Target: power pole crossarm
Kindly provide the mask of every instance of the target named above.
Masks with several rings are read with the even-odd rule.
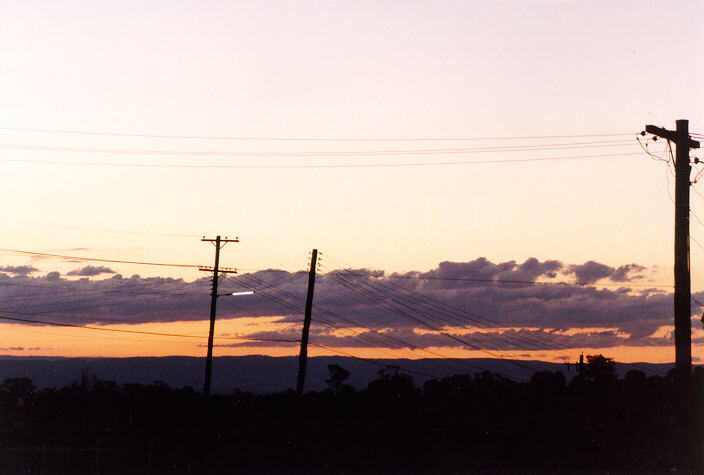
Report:
[[[677,143],[679,140],[684,145],[690,148],[697,148],[701,147],[699,142],[691,139],[688,134],[684,137],[679,135],[679,129],[675,131],[670,131],[661,127],[653,125],[646,125],[645,132]]]

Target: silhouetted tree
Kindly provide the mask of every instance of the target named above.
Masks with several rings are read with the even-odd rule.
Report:
[[[9,397],[10,401],[18,406],[22,406],[34,392],[36,388],[30,378],[21,377],[17,378],[9,378],[4,380],[4,381],[0,386],[0,392],[6,393]]]
[[[329,364],[328,369],[330,373],[330,377],[326,381],[326,382],[334,394],[339,394],[343,386],[344,381],[347,380],[350,375],[350,372],[344,368],[336,364]]]
[[[400,368],[397,366],[389,366],[378,371],[377,374],[379,378],[369,383],[367,391],[375,397],[383,399],[388,398],[402,398],[417,394],[417,389],[414,384],[411,376],[399,372]]]
[[[600,354],[595,355],[586,355],[587,363],[585,374],[586,377],[598,383],[606,383],[616,381],[615,368],[615,361],[610,357],[606,357]]]
[[[383,368],[364,391],[346,391],[349,372],[338,365],[330,365],[329,389],[321,392],[309,391],[302,402],[293,390],[270,394],[257,394],[235,391],[230,395],[214,395],[208,409],[214,416],[204,423],[204,408],[200,394],[192,388],[174,389],[162,382],[117,385],[85,374],[84,381],[59,389],[36,390],[29,378],[11,378],[0,384],[0,446],[3,457],[2,473],[40,473],[45,452],[47,473],[85,473],[95,464],[95,453],[84,451],[100,438],[101,447],[111,447],[99,456],[103,472],[143,473],[149,459],[153,473],[192,472],[203,456],[193,439],[203,437],[208,447],[207,466],[202,467],[201,473],[227,473],[235,458],[242,473],[295,471],[305,452],[305,472],[381,472],[536,473],[647,472],[660,473],[671,458],[667,449],[679,428],[673,425],[672,380],[630,370],[622,380],[616,377],[613,359],[598,355],[587,356],[584,378],[574,378],[568,386],[562,373],[543,371],[534,374],[528,382],[518,382],[490,372],[460,374],[426,382],[422,393],[414,386],[413,379],[395,367]],[[691,394],[692,446],[700,449],[704,435],[704,369],[696,368],[692,376]],[[693,473],[703,473],[700,460]],[[17,405],[17,396],[25,400],[22,406]]]

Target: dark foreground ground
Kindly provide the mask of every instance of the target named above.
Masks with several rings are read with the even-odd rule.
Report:
[[[421,389],[414,386],[412,378],[389,367],[362,392],[345,385],[345,370],[332,367],[328,390],[307,393],[301,400],[291,391],[265,395],[237,392],[227,396],[214,396],[207,405],[200,394],[190,388],[172,389],[164,384],[118,384],[85,376],[81,381],[65,388],[36,391],[29,379],[10,379],[0,386],[0,470],[4,473],[203,473],[282,472],[389,473],[423,472],[538,473],[665,473],[680,467],[679,473],[703,473],[702,404],[704,397],[704,370],[697,368],[684,403],[678,407],[677,388],[682,385],[673,377],[656,377],[632,370],[619,380],[609,365],[592,365],[583,376],[567,381],[562,373],[537,372],[529,382],[517,383],[488,372],[427,381]]]

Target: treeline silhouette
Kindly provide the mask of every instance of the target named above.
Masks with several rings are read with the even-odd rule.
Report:
[[[678,387],[672,374],[662,378],[631,369],[621,380],[615,375],[613,360],[598,355],[589,357],[583,371],[567,379],[562,372],[536,372],[528,382],[518,383],[493,373],[460,374],[416,386],[412,378],[394,367],[383,368],[364,391],[345,384],[350,372],[337,365],[329,365],[328,389],[298,397],[293,390],[263,395],[234,390],[230,395],[213,395],[207,402],[192,388],[173,389],[158,381],[150,385],[116,383],[97,379],[84,371],[79,380],[67,387],[37,390],[28,378],[7,379],[0,386],[0,455],[3,473],[59,473],[278,472],[462,471],[507,472],[606,470],[627,472],[668,470],[678,458],[678,441],[687,440],[690,468],[701,471],[704,369],[697,366],[689,392],[691,428],[684,428],[677,425],[674,403]]]

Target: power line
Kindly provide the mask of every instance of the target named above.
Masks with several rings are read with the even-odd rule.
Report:
[[[638,136],[636,136],[636,139],[642,150],[654,160],[656,161],[660,161],[669,163],[670,161],[671,160],[661,158],[656,156],[648,150],[647,143],[646,143],[645,147]],[[669,146],[669,140],[668,142],[668,148]]]
[[[380,333],[370,328],[360,324],[352,323],[356,328],[364,328],[368,331],[385,338],[376,338],[373,336],[365,334],[356,334],[347,328],[341,325],[315,314],[315,319],[316,323],[321,323],[332,328],[348,333],[350,338],[355,338],[366,342],[372,345],[375,351],[379,351],[390,355],[394,358],[399,358],[399,353],[409,359],[413,359],[418,356],[414,351],[424,352],[446,363],[455,359],[442,354],[413,345],[391,336]],[[395,341],[400,341],[403,347],[394,347],[384,340]],[[455,367],[461,367],[456,364]]]
[[[546,347],[561,351],[567,351],[574,348],[568,347],[559,343],[534,336],[508,335],[494,335],[493,338],[521,349],[525,351],[535,351],[538,349]],[[477,319],[482,320],[491,324],[499,325],[499,323],[471,312],[465,309],[459,309],[445,303],[399,286],[396,284],[392,284],[406,292],[417,295],[421,298],[428,301],[427,305],[431,305],[436,314],[455,315],[455,318],[460,317],[460,312],[470,315]],[[485,323],[483,324],[474,319],[470,318],[468,322],[484,328],[490,329],[494,328]],[[384,293],[388,300],[394,297],[388,293]],[[499,355],[498,358],[508,361],[515,361],[504,358]],[[626,366],[617,362],[619,366]],[[526,344],[530,346],[521,346]]]
[[[551,161],[588,159],[617,157],[621,158],[639,155],[643,152],[627,152],[625,153],[601,154],[553,157],[539,157],[523,159],[503,159],[481,160],[438,162],[375,163],[339,164],[300,164],[280,165],[272,164],[264,165],[220,164],[171,164],[149,163],[103,162],[63,161],[20,159],[0,159],[0,162],[79,166],[115,167],[193,169],[325,169],[348,168],[387,168],[410,167],[447,166],[476,165],[503,163],[521,163]]]
[[[383,298],[377,298],[370,291],[359,285],[352,285],[342,281],[338,281],[344,286],[354,291],[361,291],[366,293],[370,299],[395,314],[422,326],[424,326],[439,334],[473,349],[487,354],[495,358],[499,358],[526,369],[533,370],[529,366],[516,360],[507,359],[501,355],[485,349],[453,334],[445,332],[441,329],[430,323],[409,313],[408,311],[402,309],[396,308],[388,302],[388,295]],[[428,318],[434,320],[436,319],[426,312],[422,314]],[[367,282],[361,282],[362,286],[367,286]]]
[[[354,326],[363,328],[375,334],[378,338],[369,335],[361,334],[355,334],[351,330],[344,327],[317,315],[315,321],[342,331],[348,334],[353,338],[357,338],[376,345],[376,349],[383,352],[387,349],[393,351],[400,351],[407,353],[406,348],[396,348],[390,347],[388,341],[408,347],[412,358],[416,355],[411,350],[418,347],[399,338],[382,334],[371,328],[360,324],[333,312],[318,304],[316,304],[316,311],[329,315],[334,318],[338,318]],[[295,301],[300,300],[298,297],[275,286],[254,277],[248,274],[245,274],[236,279],[229,278],[234,281],[244,278],[257,282],[259,287],[250,287],[255,290],[261,295],[267,297],[267,293],[260,290],[261,286],[265,286],[275,291],[284,297]],[[442,354],[421,348],[419,350],[443,359],[451,359]],[[277,298],[274,300],[300,312],[300,309],[287,304]],[[472,365],[468,365],[482,370],[484,369]]]
[[[57,223],[29,220],[25,220],[1,217],[0,220],[26,224],[69,229],[122,234],[139,235],[145,235],[162,237],[185,238],[192,239],[196,238],[200,239],[203,235],[178,233],[164,233],[108,228],[80,226],[62,223]],[[287,272],[283,270],[270,268],[256,269],[238,267],[238,270],[248,271],[259,270],[265,270],[269,272]],[[263,255],[272,256],[251,243],[243,242],[239,244],[248,247],[253,247],[255,251]],[[283,267],[285,267],[297,258],[287,260]]]
[[[378,276],[371,273],[367,273],[356,271],[343,271],[331,271],[330,273],[344,272],[346,275],[350,275],[370,277],[374,278],[379,277],[387,279],[402,279],[423,280],[446,281],[457,281],[498,284],[520,284],[543,285],[589,287],[613,286],[614,287],[649,287],[670,288],[674,285],[666,284],[644,284],[622,283],[607,283],[601,284],[582,282],[556,282],[529,280],[503,279],[486,279],[458,277],[444,277],[417,275],[403,275],[391,274]]]
[[[118,296],[127,291],[132,291],[126,297],[133,298],[142,296],[159,295],[170,297],[174,297],[188,295],[205,295],[197,289],[187,291],[177,292],[165,290],[155,290],[161,284],[155,284],[143,286],[140,288],[129,288],[129,286],[123,286],[113,289],[70,289],[66,292],[61,292],[24,294],[5,296],[2,297],[2,303],[14,303],[17,301],[23,302],[30,301],[30,304],[23,303],[23,308],[41,305],[51,305],[76,303],[85,301],[86,297],[94,297],[107,294],[118,294]],[[44,299],[55,299],[47,303],[40,301]],[[98,306],[102,306],[105,300],[101,300],[101,302]],[[69,300],[74,298],[80,299],[77,301]]]
[[[390,291],[394,292],[399,289],[408,294],[410,298],[414,301],[429,307],[435,315],[445,315],[450,317],[456,322],[458,318],[461,320],[462,324],[468,323],[482,327],[491,329],[502,325],[498,322],[481,316],[466,309],[460,309],[401,286],[390,281],[386,284],[378,279],[371,282],[363,282],[370,286],[384,287],[385,289],[389,289],[389,285],[395,287],[384,291],[387,300],[397,298],[394,294],[389,294]],[[538,347],[548,345],[557,347],[557,349],[565,350],[566,348],[555,344],[554,342],[536,337],[517,335],[513,337],[497,335],[493,338],[529,351],[534,351]],[[521,346],[519,342],[530,345],[529,347]],[[468,314],[472,317],[467,319],[462,315]],[[428,314],[430,319],[434,317]],[[361,280],[361,276],[356,278]],[[365,276],[363,273],[358,275]]]
[[[524,145],[509,145],[488,147],[415,149],[361,150],[304,151],[246,151],[182,150],[104,148],[53,146],[30,145],[16,144],[0,144],[0,149],[11,150],[27,150],[32,151],[107,154],[176,156],[192,157],[196,156],[217,157],[307,157],[376,156],[440,154],[459,154],[501,152],[516,152],[591,148],[616,147],[634,144],[631,140],[615,140],[611,141],[601,141]]]
[[[0,286],[28,287],[33,288],[40,288],[46,290],[66,289],[71,292],[122,292],[124,287],[130,287],[131,282],[125,282],[124,285],[118,288],[106,289],[84,289],[66,285],[55,285],[52,281],[48,284],[35,284],[23,282],[12,282],[0,281]],[[196,284],[193,282],[192,284],[204,286],[209,284],[207,282]],[[103,282],[105,281],[93,281],[93,283]],[[153,285],[159,285],[156,283],[151,283],[150,286]],[[77,282],[75,281],[64,281],[67,282]],[[58,295],[58,293],[54,293],[53,295]]]
[[[113,263],[131,264],[157,266],[190,268],[198,268],[202,266],[191,264],[158,263],[154,262],[135,261],[84,257],[45,253],[30,251],[0,248],[0,251],[15,253],[19,254],[46,257],[86,261]]]
[[[149,235],[161,237],[174,237],[194,239],[195,238],[201,238],[201,235],[193,234],[165,233],[159,233],[143,231],[125,230],[110,228],[79,226],[67,224],[46,222],[31,220],[4,218],[0,216],[0,220],[8,221],[18,223],[54,227],[78,230],[83,230],[99,232],[105,232],[126,234],[139,235]]]
[[[404,309],[401,309],[392,304],[384,303],[368,290],[364,288],[356,287],[353,288],[343,283],[340,284],[351,290],[357,290],[363,292],[371,301],[375,302],[385,308],[393,314],[408,319],[410,319],[425,326],[428,326],[407,313]],[[419,350],[440,358],[447,359],[454,361],[459,365],[483,371],[488,369],[472,363],[469,363],[461,359],[460,360],[454,359],[433,351],[420,347]],[[450,336],[441,332],[440,335]],[[356,300],[362,301],[360,297]],[[413,345],[413,347],[418,347],[418,345]],[[473,348],[481,351],[479,348]],[[352,295],[356,295],[354,291]]]
[[[693,187],[691,188],[694,193],[698,195],[700,198],[704,199],[704,195],[703,195],[697,190],[695,190],[697,189]]]
[[[613,133],[566,135],[550,135],[487,137],[451,137],[447,138],[439,137],[432,138],[428,137],[388,138],[352,137],[343,138],[278,137],[230,136],[196,135],[179,135],[121,132],[90,131],[38,128],[0,127],[0,130],[22,132],[104,136],[119,137],[174,139],[216,140],[229,141],[293,141],[322,142],[385,142],[444,141],[465,141],[538,139],[597,137],[633,136],[633,133]]]
[[[60,302],[62,308],[50,309],[44,310],[41,306],[57,306],[58,302],[36,302],[37,305],[33,305],[36,301],[36,297],[31,297],[33,303],[21,305],[23,309],[35,309],[29,312],[25,311],[20,313],[25,316],[43,314],[55,314],[58,312],[82,310],[134,303],[144,303],[156,300],[163,300],[165,295],[168,298],[187,296],[192,296],[205,295],[195,290],[182,292],[154,291],[148,291],[131,295],[127,295],[128,301],[122,300],[112,300],[104,299],[98,302],[90,302],[66,300]],[[118,322],[127,324],[140,323],[157,323],[157,320],[130,320],[110,319]],[[94,321],[93,322],[110,320],[103,317],[89,317],[82,320]],[[58,318],[81,318],[73,315],[69,316],[63,315],[54,315]],[[123,289],[104,291],[107,292],[122,292]],[[80,296],[76,295],[74,297],[85,298],[85,294]],[[57,293],[47,297],[56,297]],[[17,310],[6,310],[11,311],[18,314]],[[67,305],[78,304],[67,308]],[[152,295],[160,295],[158,298]],[[38,311],[35,307],[39,307]]]
[[[414,350],[421,351],[440,359],[444,363],[455,360],[449,357],[423,348],[419,348],[415,345],[405,344],[408,348],[402,347],[398,348],[389,346],[389,344],[381,339],[377,339],[370,335],[362,334],[356,334],[343,326],[332,321],[326,319],[316,314],[315,319],[316,323],[321,323],[326,326],[348,333],[350,338],[361,340],[373,345],[372,348],[376,351],[390,355],[394,359],[406,358],[409,359],[415,359],[417,355]],[[356,325],[354,326],[364,328],[379,335],[383,335],[369,328],[362,325]],[[388,339],[394,340],[393,336]]]
[[[401,286],[388,280],[388,284],[407,293],[415,300],[420,302],[421,299],[427,302],[426,305],[432,306],[432,310],[436,313],[459,317],[463,314],[467,314],[474,318],[463,321],[485,328],[494,328],[489,325],[500,325],[500,323],[477,314],[466,309],[460,309]],[[534,351],[533,346],[544,346],[547,344],[558,350],[565,351],[572,349],[556,342],[532,336],[522,336],[516,335],[513,337],[507,336],[508,341],[501,336],[495,336],[496,339],[512,344],[521,348],[519,342],[523,342],[531,347],[522,347],[525,351]],[[386,299],[391,299],[395,296],[386,291],[385,295]],[[376,280],[373,282],[381,286],[385,286],[383,282]],[[478,319],[487,323],[480,324],[474,319]],[[412,297],[416,294],[418,297]],[[617,362],[618,366],[622,364]],[[372,285],[368,282],[367,285]],[[359,275],[364,276],[364,274]]]
[[[387,283],[394,288],[391,288],[378,280],[373,283],[390,290],[384,291],[388,298],[394,298],[394,294],[390,293],[399,289],[407,294],[411,301],[418,303],[427,307],[442,321],[444,321],[438,317],[444,315],[454,321],[447,321],[448,324],[453,325],[457,323],[461,325],[468,324],[475,325],[487,329],[494,330],[502,326],[500,322],[484,317],[466,309],[460,309],[435,299],[429,297],[391,282]],[[554,342],[540,337],[516,335],[512,336],[499,334],[493,336],[494,339],[500,341],[527,351],[534,351],[540,347],[553,346],[557,349],[562,350],[570,349]],[[466,319],[465,314],[471,317]]]
[[[389,298],[399,298],[391,292],[401,290],[406,293],[412,302],[418,303],[429,308],[427,315],[431,311],[435,314],[432,318],[436,319],[442,325],[447,324],[454,325],[458,323],[462,325],[466,324],[475,325],[483,328],[495,330],[498,327],[502,327],[501,323],[478,315],[465,309],[462,311],[442,302],[405,288],[397,284],[390,283],[395,288],[390,288],[379,281],[375,281],[376,287],[385,287],[382,291]],[[529,339],[525,337],[506,338],[497,334],[494,338],[505,343],[527,350],[533,351],[535,346],[545,345],[547,341],[535,338]],[[522,340],[531,346],[527,347],[521,347],[517,342]],[[440,319],[442,315],[449,317],[452,321]],[[472,318],[463,317],[464,314],[470,315]],[[369,286],[375,286],[370,283]]]
[[[90,330],[149,335],[175,337],[207,339],[207,336],[166,333],[141,331],[89,326],[66,323],[44,321],[31,319],[20,318],[0,315],[0,319],[4,320],[53,326],[77,328]],[[251,337],[238,337],[230,336],[226,337],[215,337],[221,340],[243,340],[273,342],[289,342],[294,343],[299,340],[281,339],[264,339]]]

